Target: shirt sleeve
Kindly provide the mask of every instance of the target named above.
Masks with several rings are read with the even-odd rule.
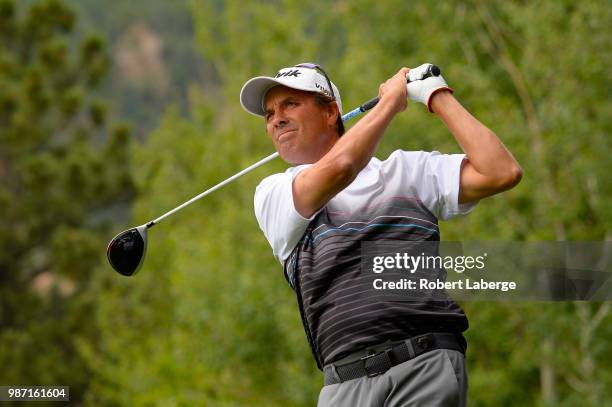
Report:
[[[254,197],[254,209],[259,226],[272,248],[274,256],[283,264],[305,232],[309,223],[317,215],[318,211],[309,218],[305,218],[298,213],[294,205],[292,186],[293,180],[300,170],[271,175],[266,178],[257,186]]]
[[[394,158],[402,161],[401,168],[409,174],[407,182],[415,187],[415,192],[426,207],[439,219],[446,220],[461,215],[465,215],[473,210],[478,202],[459,204],[460,176],[462,163],[465,158],[465,154],[442,154],[438,151],[426,152],[409,152],[399,151],[393,154]]]

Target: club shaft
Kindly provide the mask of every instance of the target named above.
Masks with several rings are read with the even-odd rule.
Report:
[[[219,183],[198,195],[192,198],[179,206],[164,214],[152,221],[146,224],[148,229],[167,217],[209,194],[253,170],[266,163],[274,159],[280,155],[277,151],[261,160]]]
[[[280,153],[275,152],[254,164],[244,169],[238,173],[225,180],[203,192],[157,218],[147,223],[145,227],[149,228],[153,226],[169,216],[191,204],[218,189],[264,164],[278,157]],[[356,116],[361,113],[365,112],[365,110],[358,110],[361,108],[358,108],[342,116],[342,120],[346,121]],[[359,113],[355,113],[356,110]]]
[[[264,164],[278,157],[280,153],[276,152],[270,155],[221,182],[173,209],[157,218],[151,221],[146,224],[147,229],[153,226],[169,216],[211,193],[227,184],[259,167]],[[379,98],[376,97],[364,103],[355,109],[342,116],[342,121],[345,122],[373,108],[379,102]],[[434,75],[435,76],[440,74],[439,68],[433,65],[421,79]],[[406,82],[411,82],[408,78]]]

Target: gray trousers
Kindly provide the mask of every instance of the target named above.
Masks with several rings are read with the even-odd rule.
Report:
[[[394,407],[421,406],[432,407],[442,406],[447,407],[465,406],[467,395],[467,373],[465,367],[464,355],[460,352],[454,350],[441,349],[428,352],[391,368],[384,374],[370,378],[364,377],[322,387],[319,397],[317,407]]]

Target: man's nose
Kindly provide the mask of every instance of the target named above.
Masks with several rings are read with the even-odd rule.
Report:
[[[277,128],[282,127],[288,123],[288,121],[286,117],[283,112],[279,111],[278,113],[274,114],[273,121],[273,126]]]

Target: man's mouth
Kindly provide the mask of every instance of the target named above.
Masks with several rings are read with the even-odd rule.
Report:
[[[279,132],[279,134],[277,136],[277,141],[280,142],[287,138],[291,133],[296,131],[296,129],[286,129]]]

